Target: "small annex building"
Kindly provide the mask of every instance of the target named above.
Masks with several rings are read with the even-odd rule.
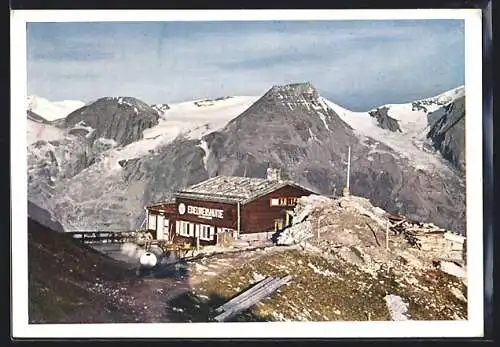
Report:
[[[147,218],[147,225],[146,229],[150,231],[155,239],[173,242],[198,243],[204,245],[227,244],[236,239],[245,240],[269,240],[273,234],[291,224],[293,216],[289,212],[294,210],[298,198],[316,193],[291,181],[280,180],[279,169],[269,168],[267,178],[257,178],[226,176],[217,176],[193,185],[175,193],[172,200],[146,206]]]

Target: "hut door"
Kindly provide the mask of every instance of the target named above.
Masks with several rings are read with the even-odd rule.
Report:
[[[157,223],[156,228],[157,232],[156,235],[157,235],[156,239],[158,240],[162,240],[164,237],[164,216],[162,215],[158,215],[157,219]]]
[[[275,219],[275,231],[279,231],[283,229],[283,219]]]

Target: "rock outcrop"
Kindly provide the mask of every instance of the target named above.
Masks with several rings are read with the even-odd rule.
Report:
[[[448,105],[428,115],[430,127],[427,137],[431,139],[435,148],[440,151],[444,158],[448,160],[463,174],[465,174],[465,113],[465,97],[461,97]]]
[[[370,116],[376,119],[378,123],[378,124],[382,129],[386,129],[391,131],[394,132],[402,132],[397,120],[393,118],[388,115],[388,109],[387,107],[383,107],[372,111],[369,111]]]

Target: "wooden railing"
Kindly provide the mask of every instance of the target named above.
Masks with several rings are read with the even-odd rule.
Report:
[[[114,243],[118,243],[133,242],[135,239],[134,232],[130,231],[73,231],[69,232],[65,232],[73,238],[80,241],[84,244],[97,244]]]

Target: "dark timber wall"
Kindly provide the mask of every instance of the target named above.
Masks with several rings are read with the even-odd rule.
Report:
[[[184,221],[197,224],[202,224],[214,226],[219,230],[219,228],[226,228],[238,230],[238,220],[237,203],[226,203],[202,200],[182,198],[178,197],[175,203],[161,204],[147,207],[150,214],[157,214],[161,211],[169,221],[169,233],[175,242],[186,242],[195,243],[197,238],[183,236],[176,234],[176,221]],[[271,199],[296,198],[313,194],[311,191],[294,186],[288,185],[255,200],[247,204],[241,206],[241,217],[240,234],[248,234],[272,231],[276,229],[276,221],[282,221],[282,227],[286,227],[286,210],[293,210],[296,203],[291,203],[286,206],[271,206]],[[199,216],[188,211],[188,206],[192,206],[219,210],[223,210],[223,218],[212,217],[207,219]],[[217,244],[217,233],[213,241],[200,240],[200,245]],[[179,214],[179,206],[181,203],[185,205],[185,213]]]
[[[313,194],[312,192],[304,189],[292,186],[286,186],[257,199],[243,206],[242,207],[242,226],[241,224],[242,233],[255,233],[271,231],[275,230],[275,220],[282,219],[284,224],[285,218],[286,210],[293,210],[296,205],[284,206],[271,206],[270,202],[272,198],[298,198]]]

